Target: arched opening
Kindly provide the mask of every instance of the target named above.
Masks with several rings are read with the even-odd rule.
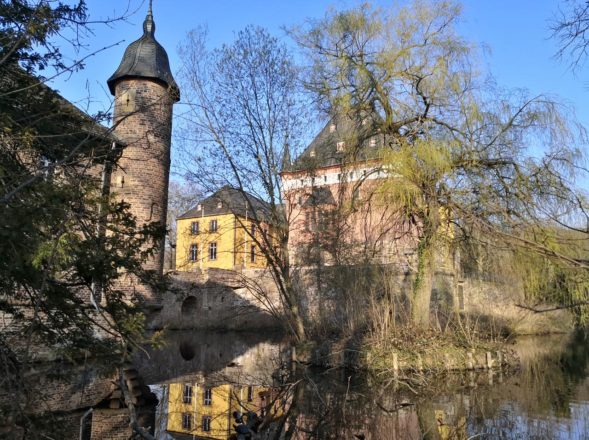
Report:
[[[180,344],[179,348],[180,352],[181,355],[184,360],[188,361],[194,358],[195,354],[195,351],[193,345],[188,342],[185,341]]]
[[[181,313],[183,316],[190,315],[194,314],[197,310],[198,306],[198,302],[197,298],[193,296],[188,296],[183,302],[181,308]]]

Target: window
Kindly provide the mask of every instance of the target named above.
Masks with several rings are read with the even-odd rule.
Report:
[[[369,142],[370,147],[376,147],[376,138],[371,138]]]
[[[211,417],[209,416],[203,416],[202,419],[202,431],[206,432],[210,432],[211,428]]]
[[[327,175],[325,175],[323,176],[324,182],[327,182]]]
[[[192,235],[197,235],[199,232],[199,222],[197,221],[193,221],[195,222],[191,222],[191,226],[190,231]]]
[[[200,205],[199,203],[197,206],[197,211],[201,211],[202,207],[201,203]]]
[[[256,229],[256,225],[255,224],[251,224],[250,229],[250,234],[253,239],[255,236]]]
[[[209,231],[212,232],[216,232],[218,229],[218,224],[216,219],[214,219],[210,221],[209,227]]]
[[[251,245],[250,250],[250,262],[254,263],[256,261],[256,257],[255,246],[253,245]]]
[[[220,209],[222,208],[222,202],[219,201],[217,204],[217,208]]]
[[[209,260],[213,261],[217,259],[217,243],[215,242],[211,242],[209,245]]]
[[[298,199],[298,204],[301,205],[303,204],[303,200],[302,196],[299,196]]]
[[[310,232],[316,230],[317,223],[316,216],[315,212],[310,211],[306,211],[305,214],[305,230]]]
[[[189,413],[182,413],[182,428],[186,430],[190,430],[192,427],[192,415]]]
[[[203,400],[203,404],[206,405],[212,405],[212,388],[206,387],[205,389],[204,387]]]
[[[314,149],[310,151],[310,157],[315,157],[316,154]]]
[[[339,141],[338,143],[337,141],[336,147],[337,151],[341,152],[342,151],[343,151],[345,146],[345,142],[343,141]]]
[[[190,404],[192,401],[192,386],[189,384],[185,384],[183,390],[183,403],[188,404]]]
[[[196,244],[191,244],[190,246],[189,257],[190,261],[194,262],[198,260],[198,245]]]
[[[336,131],[336,124],[332,123],[329,128],[330,133],[332,133]]]
[[[253,386],[248,386],[247,395],[247,400],[248,402],[252,402],[253,400]]]
[[[333,216],[331,212],[325,211],[320,211],[318,214],[319,219],[318,222],[318,229],[321,230],[329,230],[332,224]]]

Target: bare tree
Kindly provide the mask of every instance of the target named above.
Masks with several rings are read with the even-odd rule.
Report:
[[[564,0],[561,7],[556,14],[556,18],[552,20],[550,28],[552,32],[552,37],[556,39],[559,44],[559,48],[556,54],[557,58],[561,59],[570,57],[570,66],[574,69],[579,68],[584,62],[588,52],[589,42],[589,3],[582,0]]]
[[[202,192],[194,185],[184,181],[175,180],[171,180],[169,185],[168,196],[167,225],[166,248],[166,256],[165,267],[171,269],[175,269],[175,254],[176,248],[177,226],[176,221],[179,216],[186,212],[195,205],[202,196]]]
[[[183,117],[186,122],[180,131],[183,170],[187,178],[196,182],[208,193],[227,185],[241,192],[252,220],[270,225],[253,235],[248,229],[248,236],[267,260],[271,274],[278,288],[288,319],[288,327],[298,340],[305,340],[305,331],[300,310],[299,298],[292,274],[292,268],[288,258],[289,213],[285,212],[281,180],[279,174],[285,162],[304,138],[305,110],[298,88],[297,70],[287,49],[262,28],[249,27],[237,33],[234,43],[209,52],[205,46],[206,32],[201,29],[194,30],[189,34],[180,51],[184,64],[181,74],[182,87],[190,109]],[[259,211],[257,202],[248,193],[267,203],[267,209]]]

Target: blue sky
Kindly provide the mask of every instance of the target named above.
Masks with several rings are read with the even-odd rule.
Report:
[[[509,88],[528,88],[533,94],[548,93],[574,105],[580,121],[589,127],[589,91],[586,80],[589,64],[575,74],[568,69],[565,62],[555,60],[553,56],[557,49],[555,40],[550,39],[550,22],[562,1],[532,0],[464,0],[464,19],[459,29],[467,40],[485,45],[489,50],[483,58],[484,67],[493,74],[500,85]],[[290,42],[281,27],[299,24],[307,17],[321,17],[329,6],[343,8],[356,5],[359,1],[343,0],[153,0],[157,39],[168,51],[173,72],[181,66],[175,49],[189,30],[203,24],[208,27],[211,47],[233,40],[236,31],[250,24],[262,25],[285,41]],[[85,50],[78,54],[69,53],[72,59],[87,55],[103,47],[122,42],[117,46],[99,53],[86,59],[86,69],[67,78],[61,77],[51,83],[67,98],[90,111],[109,109],[111,98],[106,86],[106,80],[117,68],[126,46],[142,34],[142,24],[147,7],[147,0],[129,0],[130,10],[138,10],[125,22],[117,22],[108,27],[95,25],[94,34],[87,37]],[[87,0],[91,18],[99,19],[122,13],[128,4],[123,0]],[[392,3],[381,0],[373,2],[382,6]]]

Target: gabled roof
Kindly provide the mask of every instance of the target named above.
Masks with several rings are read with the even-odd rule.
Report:
[[[266,219],[270,210],[268,203],[244,191],[227,186],[224,186],[212,195],[202,200],[195,206],[185,213],[179,216],[178,219],[183,219],[204,217],[228,214],[232,214],[244,217],[248,216],[252,219],[252,208],[256,211],[256,216],[260,219]]]
[[[284,172],[305,170],[340,165],[345,162],[350,163],[378,158],[378,150],[385,145],[385,135],[375,135],[369,138],[366,134],[370,132],[370,119],[366,118],[362,122],[355,121],[348,116],[332,118],[324,127],[304,151]],[[344,142],[343,148],[338,149],[338,142]],[[374,139],[374,145],[371,145],[370,139]]]

